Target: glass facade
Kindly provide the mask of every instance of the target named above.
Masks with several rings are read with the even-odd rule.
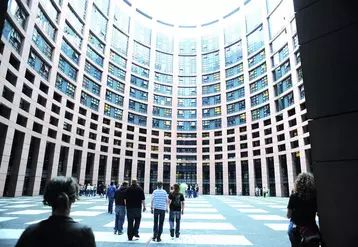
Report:
[[[22,1],[10,0],[2,35],[0,71],[5,72],[4,89],[18,88],[13,93],[16,100],[11,101],[5,92],[0,99],[0,105],[9,108],[11,119],[1,110],[0,118],[7,118],[14,124],[10,127],[21,132],[26,125],[26,134],[46,142],[49,157],[38,160],[38,164],[44,163],[46,168],[63,173],[63,165],[57,170],[58,159],[66,160],[66,155],[50,153],[67,147],[76,160],[67,160],[74,165],[71,175],[77,178],[81,184],[117,181],[137,177],[146,194],[153,191],[157,179],[163,179],[166,190],[176,182],[198,183],[202,194],[253,195],[256,184],[272,188],[275,195],[286,196],[288,190],[276,185],[283,182],[279,179],[271,176],[279,173],[272,171],[280,155],[290,156],[297,152],[310,152],[310,146],[307,129],[308,122],[305,110],[304,72],[301,66],[301,59],[293,12],[291,0],[250,0],[246,1],[228,15],[206,24],[191,26],[172,25],[145,14],[129,1],[99,0],[80,0]],[[36,117],[30,118],[34,125],[33,129],[20,121],[20,112],[26,119],[24,102],[27,96],[31,98],[31,108],[36,110]],[[41,190],[30,192],[42,194],[49,179],[48,172],[40,172],[41,176],[35,176],[33,184],[42,184]],[[281,133],[294,130],[305,135],[285,135],[285,143],[276,140]],[[303,154],[299,159],[304,169],[311,167]],[[290,179],[284,178],[286,185],[292,190],[293,174]],[[6,140],[14,140],[13,136],[7,136],[0,140],[0,148]],[[37,109],[45,106],[48,110],[41,115]],[[0,174],[0,179],[4,179],[7,188],[10,180]],[[267,171],[269,178],[267,185],[263,177]],[[292,159],[286,159],[287,166],[292,165]],[[3,125],[8,125],[8,120],[0,119]],[[52,163],[48,161],[50,156],[56,157]],[[26,177],[18,167],[13,168]],[[26,172],[35,175],[35,169]],[[12,80],[13,73],[18,80]],[[82,166],[86,172],[81,174]]]

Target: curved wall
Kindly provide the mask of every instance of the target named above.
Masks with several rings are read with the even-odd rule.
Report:
[[[0,48],[0,90],[2,96],[0,100],[0,193],[5,196],[41,194],[48,179],[57,175],[76,176],[80,183],[120,182],[136,176],[146,192],[152,192],[157,180],[162,180],[166,189],[176,182],[197,183],[204,194],[254,194],[255,186],[270,188],[271,195],[288,196],[296,176],[302,171],[311,171],[310,146],[301,68],[292,1],[264,1],[256,0],[243,2],[231,14],[209,23],[190,26],[172,25],[148,15],[127,1],[74,0],[40,1],[34,0],[24,3],[10,1]]]

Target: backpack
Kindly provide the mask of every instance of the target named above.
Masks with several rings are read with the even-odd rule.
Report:
[[[173,207],[177,208],[181,208],[181,202],[180,197],[181,199],[181,193],[176,194],[175,198],[174,195],[174,193],[172,193],[172,198],[173,198],[171,202],[171,203],[173,206]]]

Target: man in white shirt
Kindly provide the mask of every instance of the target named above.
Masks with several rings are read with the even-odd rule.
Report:
[[[151,208],[151,213],[154,214],[153,239],[152,237],[153,241],[157,240],[157,242],[161,242],[161,235],[163,231],[163,224],[165,217],[165,212],[167,212],[168,211],[167,206],[167,192],[161,187],[163,187],[163,183],[159,180],[157,183],[157,189],[153,191],[152,197]],[[158,219],[159,217],[159,221],[158,223]]]

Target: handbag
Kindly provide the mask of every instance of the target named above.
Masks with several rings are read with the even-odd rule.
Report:
[[[319,230],[317,226],[316,225],[313,225],[309,226],[302,226],[300,227],[301,243],[304,246],[319,246],[319,245],[321,242],[321,235]]]

